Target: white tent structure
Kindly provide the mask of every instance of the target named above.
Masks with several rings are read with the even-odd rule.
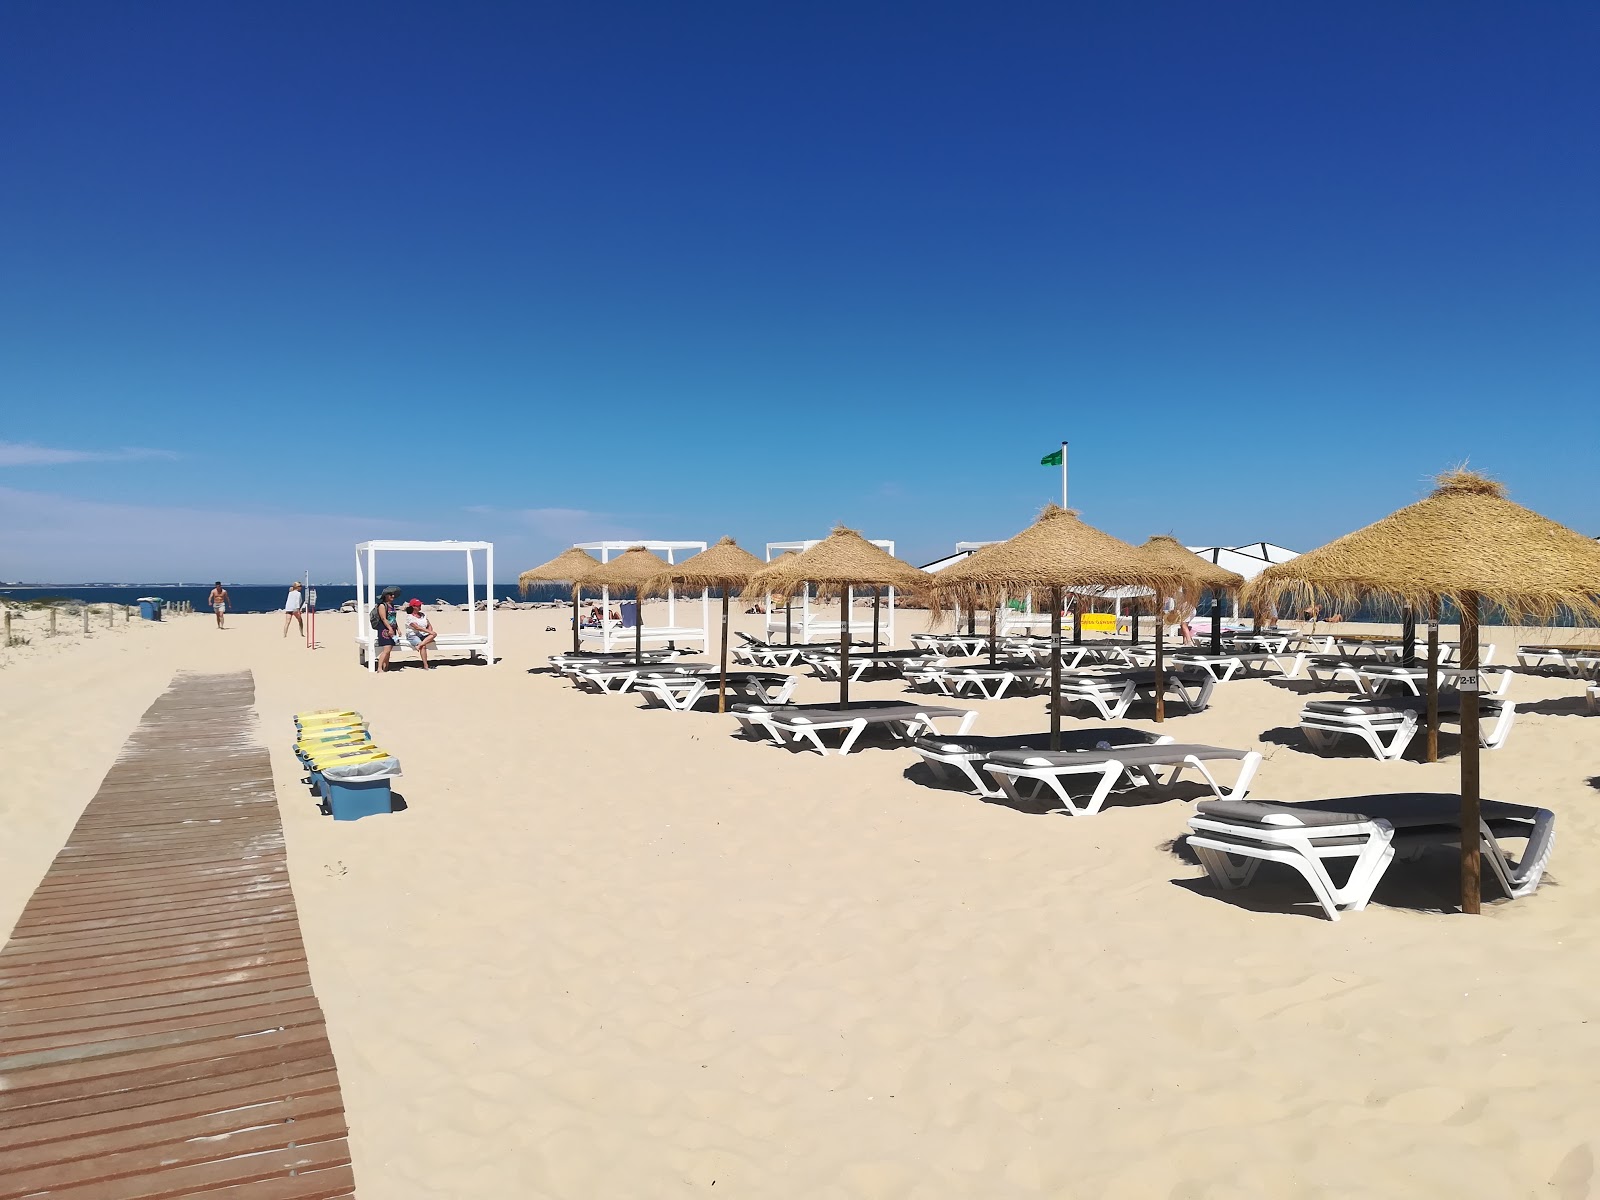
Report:
[[[483,658],[492,666],[494,662],[494,618],[493,595],[494,547],[491,541],[434,541],[378,540],[360,543],[355,548],[358,657],[371,672],[377,669],[377,633],[372,627],[368,614],[378,602],[377,557],[380,552],[444,552],[465,554],[468,630],[466,634],[439,633],[432,652],[464,651],[473,659]],[[485,627],[480,633],[477,606],[475,553],[484,554],[484,599],[490,602],[485,615]]]
[[[702,611],[700,626],[678,626],[677,621],[677,595],[670,589],[667,596],[668,617],[666,626],[644,625],[640,633],[640,642],[676,643],[683,641],[699,641],[704,651],[709,652],[711,628],[709,590],[703,590],[700,598]],[[690,555],[706,551],[708,543],[701,541],[658,541],[633,539],[576,543],[575,548],[597,554],[602,563],[634,547],[642,547],[653,553],[664,553],[666,564],[673,565]],[[624,629],[620,621],[610,621],[609,589],[601,589],[602,618],[600,628],[580,627],[581,638],[587,642],[598,642],[602,650],[609,651],[618,646],[633,647],[635,636],[632,628]],[[642,621],[642,613],[635,618]]]
[[[1243,576],[1247,580],[1253,579],[1269,566],[1289,561],[1298,556],[1298,552],[1263,541],[1236,547],[1211,546],[1207,547],[1186,547],[1191,551],[1207,561]],[[1238,600],[1236,595],[1232,600],[1232,619],[1238,619]],[[1199,619],[1197,628],[1209,629],[1209,619]]]
[[[801,594],[799,630],[802,642],[808,644],[817,638],[838,639],[843,636],[843,620],[826,621],[813,617],[810,606],[811,589],[808,584]],[[895,591],[891,586],[885,596],[886,604],[881,613],[880,635],[889,646],[894,644]],[[765,560],[771,562],[777,556],[786,552],[801,552],[819,544],[821,538],[797,541],[767,542]],[[769,640],[775,631],[784,631],[787,617],[781,608],[775,612],[770,592],[765,603],[765,635]],[[892,540],[865,539],[891,555],[895,554],[895,544]],[[861,622],[851,619],[852,640],[856,640],[861,630]],[[849,588],[843,603],[854,605],[854,588]],[[974,548],[985,543],[975,543]]]

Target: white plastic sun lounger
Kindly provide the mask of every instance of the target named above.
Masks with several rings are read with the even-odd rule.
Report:
[[[1036,750],[1047,751],[1051,740],[1049,732],[1035,734],[990,736],[956,736],[924,735],[914,738],[912,744],[937,779],[946,780],[958,775],[978,794],[987,798],[999,798],[1007,793],[982,773],[982,763],[993,754],[1002,751]],[[1063,751],[1109,750],[1121,747],[1166,744],[1173,740],[1170,735],[1159,735],[1123,726],[1122,728],[1062,731],[1060,741]]]
[[[911,644],[915,649],[931,651],[952,657],[973,657],[987,650],[990,640],[989,634],[976,634],[918,633],[911,636]]]
[[[1413,696],[1424,696],[1428,671],[1426,666],[1407,667],[1396,665],[1368,665],[1357,668],[1356,674],[1359,684],[1364,691],[1373,696],[1383,695],[1391,687],[1402,687]],[[1502,670],[1496,674],[1487,671],[1481,672],[1481,678],[1486,684],[1494,674],[1495,685],[1492,691],[1483,691],[1483,695],[1497,698],[1505,696],[1511,682],[1512,671]],[[1441,690],[1453,688],[1456,680],[1463,672],[1462,668],[1441,666],[1437,669]]]
[[[1432,847],[1460,845],[1459,796],[1446,794],[1400,793],[1291,804],[1243,801],[1203,801],[1190,821],[1189,842],[1213,882],[1225,890],[1248,885],[1262,862],[1277,862],[1295,871],[1309,884],[1330,921],[1365,907],[1396,852],[1410,858]],[[1480,813],[1479,845],[1489,874],[1508,897],[1518,898],[1535,891],[1543,877],[1553,848],[1554,814],[1549,810],[1485,800]],[[1527,845],[1520,860],[1512,861],[1505,853],[1500,838],[1525,837]],[[1353,860],[1345,883],[1336,884],[1326,864],[1339,857]]]
[[[860,701],[843,706],[817,705],[783,707],[749,704],[734,705],[732,712],[746,735],[765,734],[775,743],[783,746],[785,734],[797,748],[813,748],[824,757],[829,753],[819,734],[842,729],[845,736],[837,752],[841,756],[848,755],[868,727],[882,727],[898,740],[907,741],[921,734],[938,734],[937,719],[957,720],[956,737],[967,733],[977,718],[976,711],[908,702],[888,701]]]
[[[690,711],[705,697],[719,694],[720,673],[688,675],[667,675],[642,672],[632,684],[631,690],[645,699],[647,706],[658,706],[674,711]],[[798,681],[798,676],[765,671],[733,670],[727,676],[728,694],[749,698],[764,704],[781,705],[788,703]]]
[[[914,685],[931,685],[944,695],[957,696],[969,692],[986,699],[1000,699],[1014,684],[1029,692],[1036,690],[1049,674],[1049,669],[1029,664],[1000,662],[994,665],[956,666],[940,663],[912,666],[908,664],[904,671],[905,678]]]
[[[849,681],[858,682],[868,671],[883,668],[902,674],[907,668],[944,661],[937,654],[927,651],[900,650],[852,653],[849,660]],[[838,682],[844,669],[844,659],[838,652],[818,653],[813,649],[804,655],[804,660],[814,671],[818,679]]]
[[[1259,752],[1171,742],[1160,744],[1071,753],[1030,750],[996,752],[983,761],[982,769],[995,778],[1009,798],[1019,801],[1040,795],[1046,788],[1061,804],[1055,811],[1081,816],[1097,814],[1116,787],[1172,786],[1188,767],[1198,772],[1216,796],[1223,799],[1243,799],[1263,759]],[[1220,761],[1238,761],[1238,774],[1231,790],[1224,788],[1205,764]],[[1078,775],[1098,776],[1086,797],[1073,798],[1067,787],[1067,781]],[[1018,783],[1030,781],[1030,797],[1024,797]],[[1163,782],[1157,772],[1170,766],[1172,772]]]
[[[1269,664],[1285,676],[1291,676],[1300,664],[1297,656],[1268,651],[1243,651],[1216,655],[1185,650],[1172,653],[1171,660],[1174,666],[1203,671],[1217,683],[1228,682],[1237,676],[1264,675]],[[1285,657],[1289,662],[1289,667],[1283,666]]]
[[[1091,704],[1105,720],[1122,720],[1135,701],[1155,701],[1155,672],[1140,671],[1110,673],[1079,672],[1061,679],[1059,702],[1064,705],[1081,702]],[[1163,689],[1167,697],[1192,714],[1207,708],[1215,682],[1208,674],[1165,671]]]
[[[1517,655],[1519,665],[1531,669],[1539,669],[1548,666],[1558,667],[1572,677],[1580,677],[1586,674],[1593,674],[1595,664],[1600,661],[1593,648],[1569,645],[1525,645],[1518,648]]]
[[[1586,702],[1588,712],[1593,715],[1600,711],[1600,682],[1590,682],[1586,688]]]
[[[1311,701],[1302,710],[1300,725],[1315,752],[1325,752],[1339,736],[1354,736],[1361,740],[1381,762],[1400,758],[1426,720],[1426,701],[1409,698],[1379,701],[1359,697],[1346,701]],[[1514,723],[1516,707],[1513,701],[1481,695],[1479,740],[1484,749],[1497,749],[1504,744]],[[1439,710],[1441,720],[1459,720],[1459,693],[1442,692]]]
[[[620,694],[630,691],[640,676],[646,673],[694,676],[718,672],[718,667],[714,664],[699,662],[657,662],[635,663],[630,662],[593,666],[574,667],[567,673],[580,688],[596,692]]]

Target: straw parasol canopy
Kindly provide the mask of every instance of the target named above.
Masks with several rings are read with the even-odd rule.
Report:
[[[1171,535],[1156,535],[1147,539],[1138,549],[1153,561],[1183,577],[1185,581],[1185,588],[1180,598],[1192,603],[1198,599],[1201,592],[1208,590],[1234,592],[1244,586],[1244,577],[1210,562],[1191,552]]]
[[[760,559],[743,549],[730,537],[723,537],[713,546],[677,565],[658,564],[659,572],[645,583],[646,594],[660,595],[673,588],[706,589],[742,588],[754,574],[767,566]]]
[[[1439,475],[1431,495],[1370,525],[1264,571],[1244,588],[1245,601],[1260,605],[1285,596],[1297,609],[1312,604],[1347,609],[1365,600],[1426,610],[1438,598],[1464,609],[1483,599],[1522,623],[1549,624],[1563,608],[1587,623],[1600,622],[1600,543],[1510,501],[1499,483],[1463,469]]]
[[[572,547],[546,562],[519,575],[519,587],[522,595],[526,596],[533,585],[543,582],[560,583],[570,583],[600,565],[590,554],[576,547]],[[579,589],[574,589],[572,596],[573,649],[578,652],[580,635],[579,600]]]
[[[1184,576],[1126,543],[1083,522],[1074,511],[1047,504],[1034,524],[1010,539],[991,545],[934,576],[931,590],[937,605],[956,600],[988,606],[991,600],[1008,594],[1053,592],[1066,589],[1140,588],[1171,595],[1183,588]]]
[[[585,575],[600,564],[593,556],[576,547],[571,547],[545,563],[522,573],[519,577],[519,584],[522,594],[526,596],[531,587],[539,583],[569,583]]]
[[[869,542],[856,531],[839,527],[815,545],[799,553],[781,555],[751,578],[746,589],[746,596],[770,593],[785,597],[790,596],[808,582],[829,592],[852,586],[873,587],[892,587],[898,590],[911,591],[928,587],[931,577]]]
[[[765,566],[758,558],[739,547],[731,537],[723,537],[715,545],[679,564],[668,566],[644,584],[645,594],[663,594],[676,587],[720,589],[722,622],[718,711],[725,712],[727,687],[729,591],[747,584],[750,577]]]
[[[1481,602],[1488,601],[1516,620],[1550,623],[1562,609],[1591,624],[1600,621],[1600,544],[1508,500],[1501,484],[1458,468],[1440,476],[1430,496],[1327,545],[1267,569],[1243,589],[1246,600],[1259,605],[1287,595],[1295,604],[1324,602],[1343,607],[1369,600],[1424,609],[1432,614],[1428,663],[1428,718],[1431,758],[1437,719],[1437,621],[1440,605],[1447,600],[1460,609],[1460,675],[1455,678],[1461,700],[1461,830],[1476,829],[1480,821],[1478,638]],[[1476,836],[1461,837],[1461,908],[1468,914],[1480,909],[1480,853]]]
[[[1138,549],[1155,562],[1181,573],[1186,582],[1183,592],[1173,597],[1188,610],[1197,608],[1202,592],[1237,593],[1245,583],[1244,577],[1206,560],[1190,551],[1171,535],[1156,535],[1149,538]],[[1220,653],[1221,626],[1220,605],[1211,620],[1212,653]]]
[[[824,540],[792,556],[782,555],[751,577],[743,594],[747,597],[775,594],[787,600],[805,585],[814,583],[823,592],[845,592],[855,586],[915,591],[928,588],[932,578],[865,539],[859,532],[838,526]],[[841,638],[840,707],[848,705],[850,629],[850,608],[847,596],[843,606],[845,629]]]

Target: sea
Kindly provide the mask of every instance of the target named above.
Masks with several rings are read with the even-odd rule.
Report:
[[[189,601],[196,610],[205,610],[212,583],[197,584],[184,583],[36,585],[0,585],[0,598],[27,602],[72,601],[94,604],[131,605],[141,598],[158,597],[167,602]],[[230,611],[241,613],[281,611],[288,589],[287,584],[259,585],[224,585],[230,596]],[[456,606],[467,602],[466,583],[398,583],[403,599],[418,598],[429,604],[441,600]],[[524,598],[515,582],[495,584],[493,591],[495,598],[534,601],[570,601],[570,589],[558,584],[534,586]],[[344,602],[357,598],[354,584],[314,584],[318,611],[337,610]],[[484,588],[480,583],[475,590],[478,600],[484,599]]]

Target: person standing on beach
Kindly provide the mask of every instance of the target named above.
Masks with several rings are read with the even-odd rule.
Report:
[[[214,611],[218,629],[225,628],[224,618],[229,602],[229,595],[221,581],[216,581],[213,588],[208,597],[208,602]]]
[[[286,637],[291,620],[299,625],[300,633],[304,637],[305,629],[302,614],[303,600],[302,585],[298,580],[292,583],[284,605],[285,620],[282,635]]]
[[[396,644],[399,627],[394,611],[393,602],[401,590],[397,587],[390,587],[382,592],[372,614],[371,620],[376,633],[376,644],[379,650],[378,667],[379,672],[388,672],[391,654]]]

